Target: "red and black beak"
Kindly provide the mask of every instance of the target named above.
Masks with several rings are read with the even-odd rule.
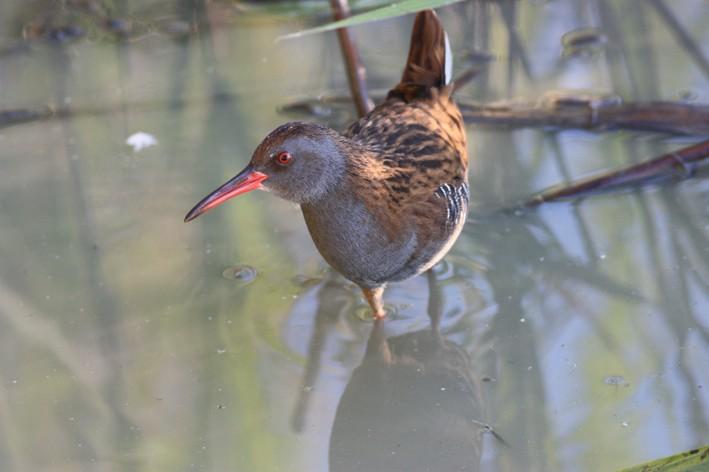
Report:
[[[248,165],[244,170],[204,198],[193,208],[188,213],[183,221],[188,222],[217,206],[234,197],[260,188],[262,182],[269,177],[265,174],[254,170],[252,166]]]

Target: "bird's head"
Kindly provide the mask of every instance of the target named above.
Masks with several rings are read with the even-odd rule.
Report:
[[[345,172],[346,160],[344,149],[345,143],[344,138],[335,131],[327,127],[313,123],[291,122],[278,127],[265,138],[256,149],[248,165],[234,177],[208,195],[193,208],[185,217],[185,221],[189,221],[236,196],[257,189],[262,189],[271,191],[280,197],[299,204],[316,201],[338,186]]]

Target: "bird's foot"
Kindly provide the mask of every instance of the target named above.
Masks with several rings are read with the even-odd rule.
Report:
[[[384,286],[381,286],[373,288],[362,288],[363,293],[367,301],[372,309],[372,315],[375,320],[383,320],[386,316],[386,312],[383,305],[382,298],[383,298]]]
[[[374,319],[375,320],[383,320],[386,316],[386,311],[383,309],[379,311],[374,311],[372,312],[372,316]]]

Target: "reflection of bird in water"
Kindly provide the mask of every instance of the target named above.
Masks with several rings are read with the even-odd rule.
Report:
[[[404,280],[429,269],[446,254],[460,233],[465,222],[468,203],[466,138],[460,111],[450,97],[451,58],[446,35],[435,14],[431,10],[418,13],[414,24],[408,58],[400,83],[390,91],[386,100],[367,115],[354,123],[342,134],[318,124],[297,122],[282,125],[267,136],[257,148],[249,164],[243,171],[198,203],[185,217],[188,221],[238,195],[259,188],[271,190],[281,197],[300,204],[309,230],[317,248],[331,266],[361,287],[376,317],[384,317],[382,295],[386,282]]]
[[[430,328],[421,328],[421,316],[399,316],[389,323],[377,320],[369,333],[363,358],[361,352],[364,333],[357,333],[364,325],[352,316],[352,305],[357,303],[355,294],[334,277],[327,277],[300,299],[301,305],[293,314],[293,339],[303,340],[302,321],[307,318],[302,310],[315,310],[305,369],[292,417],[293,430],[316,438],[316,445],[328,441],[319,434],[331,420],[329,457],[331,471],[384,470],[478,470],[485,433],[497,434],[484,422],[488,420],[480,388],[480,370],[487,370],[483,363],[489,345],[486,339],[487,310],[462,312],[457,304],[458,295],[470,293],[470,286],[453,278],[455,271],[444,265],[428,272],[428,297],[421,296],[410,311],[429,314]],[[342,368],[347,382],[335,408],[331,401],[333,389],[339,392]],[[401,286],[402,293],[392,292],[393,300],[405,293],[409,304],[414,296]],[[451,296],[444,310],[443,293]],[[415,293],[426,292],[419,287]],[[334,419],[328,417],[337,410]]]
[[[437,341],[431,332],[418,332],[387,340],[382,335],[381,322],[377,321],[368,345],[367,354],[361,366],[356,369],[339,404],[331,436],[329,457],[331,471],[393,471],[478,470],[482,447],[481,425],[479,421],[480,405],[475,386],[464,373],[466,359],[453,349]]]
[[[473,367],[469,354],[459,346],[443,338],[439,330],[440,308],[433,306],[437,300],[433,297],[428,309],[431,316],[431,329],[409,333],[389,339],[385,339],[382,320],[376,320],[361,364],[354,372],[339,403],[331,434],[329,455],[331,471],[478,471],[482,449],[482,433],[489,429],[482,421],[483,407],[479,385],[473,374]]]

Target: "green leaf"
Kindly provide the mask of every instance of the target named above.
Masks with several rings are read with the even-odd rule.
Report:
[[[709,471],[709,446],[705,446],[700,448],[685,452],[630,468],[624,469],[619,472],[704,472]]]
[[[464,0],[405,0],[399,3],[396,3],[360,14],[349,17],[345,19],[328,24],[305,30],[285,35],[279,37],[278,40],[292,39],[304,36],[357,25],[364,23],[397,17],[427,9],[431,9],[459,2]]]

